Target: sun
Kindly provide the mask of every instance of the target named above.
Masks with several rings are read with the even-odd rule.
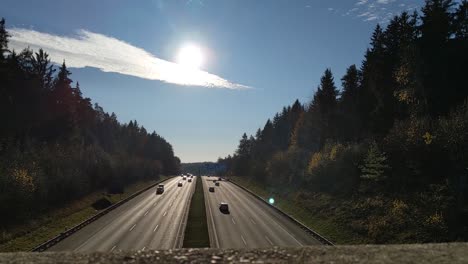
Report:
[[[201,67],[203,62],[203,55],[201,50],[199,47],[189,44],[191,45],[186,45],[182,47],[179,51],[177,58],[177,62],[181,65],[187,67],[197,69]]]

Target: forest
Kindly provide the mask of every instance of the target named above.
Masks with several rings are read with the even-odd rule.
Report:
[[[83,96],[79,83],[74,83],[65,62],[60,66],[52,64],[47,52],[41,49],[37,51],[27,49],[20,51],[10,50],[8,46],[9,35],[3,18],[0,22],[0,112],[0,192],[0,225],[3,229],[26,222],[43,213],[65,205],[94,191],[105,190],[110,193],[121,193],[126,186],[135,182],[158,179],[160,175],[172,175],[180,172],[180,161],[174,154],[171,144],[155,132],[149,132],[135,121],[120,123],[114,113],[109,114],[97,104],[92,104],[91,99]]]
[[[253,135],[243,134],[235,153],[217,161],[227,166],[226,175],[239,176],[259,184],[276,195],[289,200],[316,215],[330,219],[361,238],[358,242],[373,243],[468,241],[468,1],[427,0],[420,12],[398,14],[386,26],[376,25],[361,64],[348,66],[339,88],[330,68],[325,70],[311,101],[303,104],[296,100],[291,106],[286,106]]]

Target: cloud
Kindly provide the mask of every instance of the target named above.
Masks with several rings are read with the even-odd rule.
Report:
[[[376,21],[380,23],[388,23],[395,14],[398,14],[404,11],[409,11],[414,9],[421,4],[419,0],[408,0],[404,1],[400,0],[356,0],[352,8],[343,14],[343,15],[347,16],[355,13],[355,17],[356,17],[364,21]]]
[[[111,72],[123,74],[151,80],[158,80],[169,83],[191,86],[200,86],[212,88],[241,89],[251,88],[245,85],[234,83],[216,75],[203,71],[189,68],[156,57],[145,50],[115,38],[85,30],[79,30],[76,36],[71,37],[48,34],[28,29],[14,28],[9,30],[11,37],[9,44],[10,47],[16,50],[21,50],[28,47],[36,50],[42,48],[49,54],[52,62],[57,63],[61,63],[65,59],[68,66],[76,68],[89,67],[94,67],[106,72]]]

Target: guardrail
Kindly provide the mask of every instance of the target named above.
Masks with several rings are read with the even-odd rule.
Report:
[[[169,179],[164,179],[150,185],[134,193],[128,197],[108,207],[100,212],[69,229],[63,232],[51,239],[37,246],[30,251],[34,252],[42,252],[46,250],[59,242],[73,234],[89,224],[95,221],[106,214],[137,196],[144,192],[165,181],[172,178],[167,178]]]
[[[307,233],[312,236],[320,242],[325,245],[335,246],[334,245],[331,241],[330,241],[315,231],[314,231],[296,219],[290,215],[286,213],[277,207],[271,204],[263,198],[247,188],[234,181],[230,179],[229,181],[247,192],[252,195],[259,200],[265,203],[265,204],[289,219],[296,224],[301,228]]]

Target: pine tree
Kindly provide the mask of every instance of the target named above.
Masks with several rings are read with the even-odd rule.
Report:
[[[386,154],[380,150],[374,141],[369,147],[366,157],[364,159],[363,164],[359,166],[362,172],[361,177],[363,178],[375,180],[382,180],[385,176],[385,171],[391,168],[388,164]]]
[[[337,134],[337,101],[338,91],[335,85],[333,75],[330,69],[326,69],[322,77],[320,84],[314,96],[314,98],[310,108],[305,118],[306,133],[311,136],[316,138],[308,143],[313,149],[315,144],[312,141],[316,141],[320,147],[324,145],[326,140],[336,138]]]
[[[361,128],[361,123],[360,121],[358,108],[359,102],[359,90],[361,83],[360,79],[361,75],[359,71],[354,64],[347,69],[346,73],[341,80],[342,80],[342,88],[343,88],[339,102],[340,104],[340,114],[338,122],[340,123],[339,128],[339,133],[340,137],[346,141],[351,140],[357,140],[359,137],[359,132]]]
[[[459,5],[456,11],[455,11],[453,23],[453,30],[457,39],[468,41],[468,0],[463,0]]]
[[[330,69],[326,69],[321,79],[321,82],[314,96],[314,99],[312,104],[314,109],[315,109],[322,115],[327,118],[336,110],[337,100],[338,91],[335,85],[333,75]]]
[[[5,20],[3,17],[0,21],[0,61],[4,60],[5,57],[5,53],[9,51],[8,48],[8,39],[10,36],[6,30],[5,27]]]

